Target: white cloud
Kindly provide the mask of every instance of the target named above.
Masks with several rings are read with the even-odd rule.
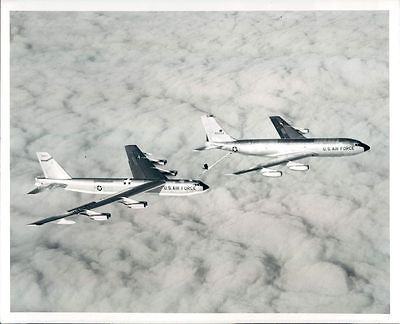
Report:
[[[11,311],[204,312],[326,312],[387,313],[389,309],[389,258],[388,23],[387,12],[189,12],[151,13],[13,12],[11,17]],[[147,210],[132,211],[120,206],[108,207],[113,216],[108,223],[98,223],[83,219],[73,226],[50,225],[32,229],[24,225],[43,216],[56,214],[90,200],[88,195],[54,191],[26,197],[40,168],[35,158],[35,151],[49,151],[74,177],[128,176],[130,172],[122,145],[136,143],[145,151],[167,158],[171,168],[178,169],[182,177],[197,177],[205,160],[214,161],[222,152],[192,153],[191,149],[203,143],[204,135],[199,119],[206,111],[218,116],[229,133],[236,137],[277,137],[267,115],[279,114],[312,131],[312,136],[353,137],[372,145],[371,151],[360,156],[338,159],[310,159],[311,170],[306,174],[287,171],[281,179],[264,178],[258,174],[227,178],[224,173],[257,163],[257,158],[234,156],[212,170],[204,180],[213,189],[204,195],[182,198],[143,197],[151,203]]]

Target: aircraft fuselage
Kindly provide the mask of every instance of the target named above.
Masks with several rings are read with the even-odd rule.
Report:
[[[231,142],[215,143],[210,143],[220,149],[248,155],[265,156],[269,156],[271,157],[296,152],[313,152],[315,156],[327,157],[338,156],[346,156],[358,154],[368,150],[370,147],[357,140],[346,138],[313,138],[309,139],[259,139],[239,140]]]
[[[83,178],[61,179],[53,179],[41,177],[35,177],[35,186],[47,186],[51,185],[61,187],[66,190],[85,193],[100,194],[114,194],[143,184],[151,180],[138,180],[130,178]],[[161,187],[150,190],[146,193],[154,193],[166,196],[174,196],[191,195],[205,192],[210,188],[200,180],[168,179]]]

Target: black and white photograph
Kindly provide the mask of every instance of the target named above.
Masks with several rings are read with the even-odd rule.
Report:
[[[24,11],[10,11],[10,216],[10,312],[139,313],[232,313],[391,314],[390,288],[389,125],[389,14],[388,10],[158,11]]]

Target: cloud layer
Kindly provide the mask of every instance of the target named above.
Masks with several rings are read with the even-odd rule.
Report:
[[[13,12],[11,19],[11,311],[170,312],[316,312],[389,313],[389,148],[388,69],[388,16],[386,12],[179,12],[159,13]],[[137,144],[144,150],[168,159],[170,167],[179,170],[182,177],[196,177],[201,171],[201,163],[215,161],[223,152],[193,153],[191,149],[202,144],[204,136],[199,117],[205,113],[214,113],[233,137],[265,138],[278,136],[266,116],[278,114],[295,122],[297,126],[310,128],[314,137],[352,137],[369,144],[372,150],[362,155],[347,158],[310,160],[311,170],[305,174],[286,170],[283,178],[273,179],[254,174],[227,178],[224,173],[253,165],[260,160],[243,156],[234,156],[213,169],[203,180],[213,188],[207,194],[185,198],[166,198],[143,196],[151,204],[147,210],[132,211],[120,206],[106,207],[113,215],[109,222],[99,223],[83,219],[74,226],[50,225],[32,229],[23,225],[48,215],[52,215],[93,199],[88,195],[56,191],[26,197],[40,171],[35,151],[49,151],[74,177],[104,177],[129,176],[130,172],[123,148],[124,144]]]

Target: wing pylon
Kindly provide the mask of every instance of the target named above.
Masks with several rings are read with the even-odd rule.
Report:
[[[107,205],[116,201],[119,201],[132,196],[154,189],[161,186],[165,183],[165,180],[154,180],[145,183],[141,185],[122,191],[118,193],[97,201],[93,201],[69,210],[65,213],[61,215],[52,216],[32,223],[27,225],[32,226],[39,226],[44,224],[50,222],[63,219],[75,215],[83,215],[91,217],[104,216],[108,219],[111,215],[107,213],[100,213],[92,211],[95,208],[101,207]]]

